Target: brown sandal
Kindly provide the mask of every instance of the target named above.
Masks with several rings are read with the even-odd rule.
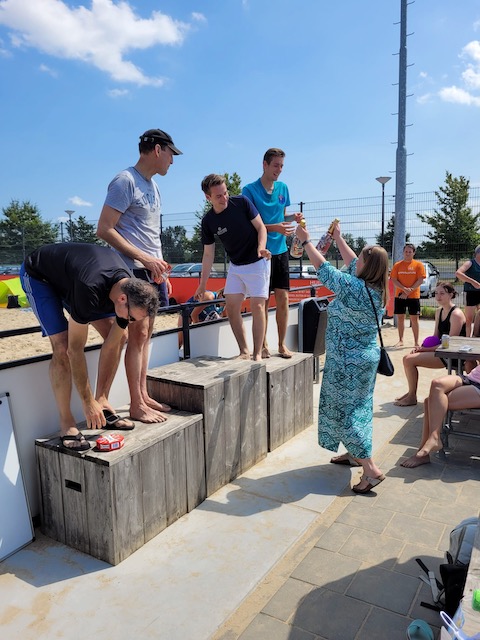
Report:
[[[364,494],[369,492],[376,486],[381,483],[385,479],[385,475],[382,474],[376,478],[372,478],[371,476],[362,475],[358,484],[353,486],[352,489],[355,493],[360,494]],[[365,487],[361,489],[357,488],[364,479],[368,483]]]

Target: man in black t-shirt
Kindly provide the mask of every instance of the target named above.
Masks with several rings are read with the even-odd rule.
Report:
[[[271,254],[266,248],[267,232],[260,216],[254,205],[245,196],[234,196],[229,198],[224,176],[209,174],[202,182],[202,189],[212,208],[203,216],[201,224],[201,237],[204,249],[200,284],[195,294],[196,300],[201,300],[204,293],[214,260],[215,248],[215,234],[220,239],[231,261],[224,290],[228,318],[240,350],[240,358],[250,359],[250,351],[248,347],[241,311],[244,298],[249,295],[253,322],[253,360],[261,360],[261,352],[265,330],[265,302],[269,297],[270,262]]]
[[[80,451],[87,450],[90,446],[78,429],[70,407],[72,379],[80,396],[88,429],[98,429],[109,425],[116,429],[133,429],[133,421],[119,419],[108,401],[108,394],[118,367],[121,351],[126,339],[125,330],[130,322],[154,315],[158,308],[158,294],[150,284],[133,277],[120,256],[108,248],[90,244],[62,243],[46,245],[36,250],[26,258],[20,272],[22,286],[42,329],[42,335],[49,337],[53,352],[50,367],[51,382],[60,417],[60,433],[63,447]],[[89,323],[93,325],[104,339],[99,359],[96,395],[94,396],[89,383],[84,348],[87,340]],[[69,314],[68,321],[64,314],[64,308]]]

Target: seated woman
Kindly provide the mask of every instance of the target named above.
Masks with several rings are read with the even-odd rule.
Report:
[[[436,312],[434,334],[439,340],[444,333],[453,336],[466,336],[466,320],[463,311],[454,305],[453,300],[456,295],[456,291],[452,285],[442,281],[436,286],[435,297],[439,307]],[[411,406],[417,404],[418,371],[418,367],[436,368],[440,369],[446,366],[445,361],[435,356],[437,346],[427,347],[422,345],[415,348],[403,358],[403,363],[408,385],[408,392],[397,398],[394,404],[398,406]]]
[[[401,466],[408,468],[414,468],[423,464],[430,463],[430,454],[442,449],[440,434],[443,425],[447,410],[475,409],[480,408],[480,365],[464,376],[448,375],[432,380],[429,396],[424,401],[424,415],[422,437],[419,449],[416,453],[402,462]]]

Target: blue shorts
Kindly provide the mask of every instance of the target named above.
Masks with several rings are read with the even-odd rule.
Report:
[[[42,332],[42,336],[49,336],[61,333],[68,330],[68,321],[64,313],[64,309],[69,311],[69,305],[63,300],[49,283],[35,279],[27,274],[22,263],[19,276],[21,280],[22,286],[33,311],[39,322]],[[93,314],[90,321],[111,317],[115,317],[114,313],[110,314]]]

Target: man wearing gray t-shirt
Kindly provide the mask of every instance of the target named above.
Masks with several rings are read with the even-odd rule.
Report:
[[[160,129],[150,129],[140,136],[139,149],[140,157],[135,165],[119,173],[109,185],[106,199],[98,222],[97,235],[120,253],[136,277],[158,284],[160,302],[164,306],[168,304],[167,288],[162,276],[169,265],[163,259],[160,235],[160,222],[161,200],[158,187],[152,179],[155,174],[164,176],[173,162],[173,156],[182,153],[174,144],[170,135]],[[148,395],[146,381],[148,362],[148,347],[153,328],[153,318],[130,324],[125,361],[126,371],[131,397],[130,414],[132,418],[147,423],[160,422],[166,419],[163,413],[171,408],[156,401]]]

